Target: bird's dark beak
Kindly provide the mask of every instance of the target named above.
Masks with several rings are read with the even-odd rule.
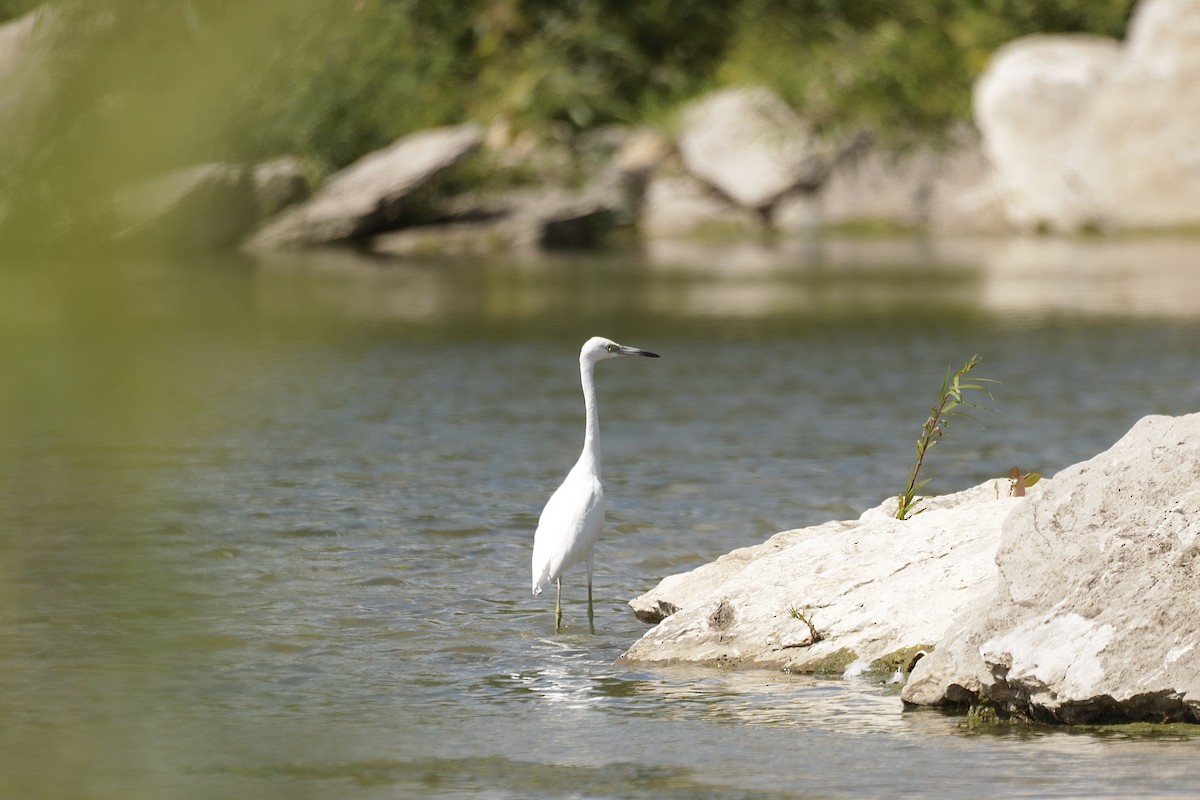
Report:
[[[637,355],[649,357],[658,358],[658,354],[651,352],[631,347],[624,346],[620,346],[617,352],[621,355]]]

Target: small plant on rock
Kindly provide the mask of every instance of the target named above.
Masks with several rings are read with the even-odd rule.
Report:
[[[788,612],[792,618],[797,619],[804,623],[808,628],[810,635],[810,644],[815,644],[823,640],[824,635],[817,630],[814,623],[812,614],[807,607],[802,611],[795,607],[791,607]]]
[[[1041,478],[1040,473],[1032,472],[1023,474],[1018,466],[1014,465],[1010,471],[1010,484],[1008,496],[1013,497],[1022,497],[1026,495],[1026,489],[1037,483]]]
[[[904,520],[922,511],[918,506],[917,492],[931,479],[918,480],[926,453],[940,441],[948,425],[950,416],[966,417],[983,427],[975,417],[960,409],[994,410],[964,399],[964,393],[968,391],[981,392],[990,399],[992,393],[982,384],[998,382],[978,377],[975,383],[964,382],[964,378],[982,361],[979,355],[973,355],[962,368],[951,374],[949,366],[940,391],[938,401],[932,408],[931,414],[924,424],[921,436],[917,441],[917,458],[911,470],[904,492],[898,496],[897,519]]]

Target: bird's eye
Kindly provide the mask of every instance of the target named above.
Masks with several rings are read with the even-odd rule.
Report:
[[[605,346],[605,349],[609,352],[615,352],[617,349],[617,345],[610,343]]]

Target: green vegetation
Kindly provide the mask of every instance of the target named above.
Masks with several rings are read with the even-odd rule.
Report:
[[[467,120],[504,121],[513,132],[558,137],[611,122],[668,124],[679,104],[719,84],[749,82],[772,86],[829,136],[865,129],[894,145],[937,139],[949,125],[969,119],[970,87],[996,46],[1031,32],[1083,31],[1120,37],[1133,0],[921,0],[905,4],[816,0],[740,0],[730,3],[582,0],[465,0],[447,4],[398,0],[56,0],[47,64],[11,81],[23,98],[0,109],[0,195],[9,200],[8,228],[50,227],[54,236],[75,234],[115,185],[184,165],[216,160],[255,161],[283,154],[299,155],[323,174],[416,129]],[[0,20],[12,18],[38,5],[30,0],[0,0]]]
[[[952,416],[964,417],[980,424],[970,413],[959,410],[960,407],[981,410],[992,410],[964,399],[964,391],[979,391],[991,398],[991,392],[980,383],[966,383],[962,380],[982,361],[979,355],[973,355],[965,365],[952,375],[948,367],[936,402],[923,426],[921,435],[917,441],[917,458],[912,468],[904,492],[898,496],[897,519],[904,520],[920,512],[916,493],[932,479],[918,480],[927,452],[940,441]],[[997,383],[988,379],[975,379],[987,383]]]
[[[802,611],[793,606],[789,608],[789,617],[799,620],[807,626],[810,636],[810,644],[816,644],[824,639],[824,636],[815,626],[813,614],[807,607]]]
[[[926,654],[933,652],[935,646],[931,644],[919,644],[898,649],[886,654],[871,662],[868,672],[890,675],[898,669],[906,673],[910,672],[918,659]]]
[[[810,660],[791,668],[790,672],[806,674],[842,674],[849,665],[857,660],[858,656],[856,652],[847,648],[841,648],[822,657]]]
[[[1003,714],[996,704],[987,698],[977,698],[976,702],[972,703],[967,710],[965,722],[968,730],[975,730],[992,728],[1007,723],[1010,719],[1009,714]]]
[[[1097,734],[1115,738],[1180,740],[1193,741],[1200,739],[1200,724],[1183,722],[1131,722],[1123,723],[1073,726],[1071,731],[1088,734]]]
[[[1010,40],[1029,33],[1082,32],[1122,37],[1132,5],[1128,0],[1059,0],[1050,3],[1033,0],[920,0],[908,4],[873,0],[845,4],[826,0],[748,0],[739,4],[730,46],[718,72],[721,81],[763,83],[773,87],[824,132],[839,133],[865,128],[897,148],[944,134],[952,124],[970,119],[970,86],[985,67],[992,52]]]

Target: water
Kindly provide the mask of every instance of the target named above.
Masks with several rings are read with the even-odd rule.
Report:
[[[48,798],[743,797],[1185,797],[1200,794],[1196,737],[1022,728],[983,732],[936,711],[903,712],[895,690],[870,681],[613,663],[644,630],[624,603],[661,579],[788,528],[856,515],[902,488],[915,437],[945,368],[981,352],[980,375],[1002,381],[984,431],[961,423],[929,458],[930,489],[947,493],[1006,473],[1012,464],[1050,474],[1107,447],[1141,415],[1200,409],[1200,291],[1194,292],[1200,245],[1179,241],[1101,245],[828,243],[815,249],[660,251],[593,258],[402,264],[331,254],[257,263],[232,259],[120,259],[104,264],[10,264],[0,278],[0,420],[0,796]],[[583,436],[576,353],[593,333],[662,353],[662,359],[606,362],[597,371],[610,519],[596,556],[596,635],[587,634],[582,573],[564,584],[565,633],[553,632],[553,600],[528,594],[531,536],[541,506],[576,457]]]

